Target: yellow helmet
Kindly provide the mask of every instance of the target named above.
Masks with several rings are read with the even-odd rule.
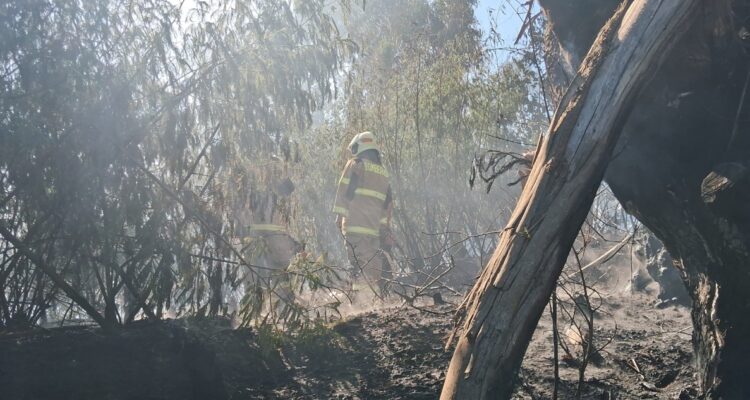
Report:
[[[358,134],[353,138],[348,147],[352,154],[356,156],[367,150],[375,150],[379,151],[379,148],[375,139],[375,136],[371,132],[367,131]]]

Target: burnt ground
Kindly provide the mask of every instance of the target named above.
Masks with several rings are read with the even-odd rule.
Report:
[[[69,328],[0,335],[0,399],[374,399],[435,399],[438,395],[451,354],[443,350],[445,339],[452,326],[451,306],[429,307],[430,313],[406,307],[392,307],[353,316],[328,328],[311,329],[293,339],[265,332],[232,329],[228,320],[183,320],[136,324],[113,335],[105,335],[93,328]],[[600,344],[610,342],[602,352],[601,363],[587,367],[584,399],[687,399],[695,397],[691,359],[689,314],[687,309],[674,307],[658,310],[648,296],[616,294],[609,298],[597,317],[596,335]],[[553,384],[550,318],[545,314],[529,347],[514,399],[550,399]],[[572,398],[578,374],[575,362],[561,362],[561,398]]]
[[[293,382],[258,395],[258,398],[278,398],[401,399],[434,399],[438,396],[451,354],[443,350],[446,338],[452,327],[450,307],[429,308],[443,315],[422,312],[409,308],[391,308],[363,314],[337,324],[334,329],[343,348],[329,355],[330,361],[323,364],[307,358],[295,372]],[[588,365],[583,399],[688,399],[696,397],[691,356],[689,311],[683,307],[656,308],[651,297],[641,294],[620,294],[606,300],[596,316],[595,339],[597,346],[603,346],[597,365]],[[552,333],[550,315],[544,315],[527,351],[514,399],[548,399],[552,397],[553,379]],[[560,398],[574,398],[578,376],[578,364],[571,360],[560,362]],[[562,331],[568,327],[561,324]]]
[[[585,399],[691,399],[697,397],[692,358],[690,310],[680,306],[657,308],[651,297],[641,294],[618,294],[607,298],[595,317],[594,342],[596,347],[603,348],[600,352],[601,357],[588,365],[586,370]],[[535,333],[523,363],[521,381],[517,388],[515,399],[542,399],[551,398],[553,383],[552,326],[549,314],[545,313]],[[560,398],[574,398],[578,377],[578,360],[562,360],[560,364]],[[562,323],[560,327],[563,335],[570,325]]]

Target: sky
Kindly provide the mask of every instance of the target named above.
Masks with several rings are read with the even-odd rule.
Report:
[[[499,32],[508,45],[513,41],[518,33],[521,26],[521,20],[525,11],[520,4],[520,0],[479,0],[475,12],[475,16],[478,21],[481,28],[486,36],[490,29],[492,19],[496,22]],[[517,15],[520,11],[521,16]]]
[[[475,16],[479,23],[480,27],[486,36],[490,30],[492,19],[496,22],[502,37],[508,45],[514,40],[520,28],[522,15],[519,17],[518,13],[523,14],[522,0],[478,0],[478,4],[475,10]],[[194,7],[198,0],[171,0],[174,4],[178,5],[182,2],[185,9],[190,9]]]

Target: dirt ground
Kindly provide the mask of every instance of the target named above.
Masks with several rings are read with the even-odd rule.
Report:
[[[114,336],[103,334],[92,328],[69,328],[0,335],[0,399],[233,399],[437,399],[451,354],[444,350],[445,340],[452,327],[452,305],[426,306],[426,311],[396,305],[352,315],[328,328],[314,329],[293,339],[247,329],[233,330],[228,320],[175,320],[157,323],[139,323]],[[696,397],[691,358],[691,326],[688,308],[678,307],[656,308],[654,296],[617,289],[610,293],[602,291],[605,301],[595,316],[595,343],[599,346],[606,344],[596,365],[589,365],[585,375],[584,399],[688,399]],[[550,315],[545,312],[525,357],[514,399],[551,399],[553,381],[552,333]],[[560,399],[572,398],[578,381],[578,370],[575,361],[560,362]]]
[[[661,309],[656,307],[652,297],[641,294],[620,294],[606,299],[599,313],[595,317],[594,342],[597,347],[605,347],[600,351],[601,359],[586,368],[585,398],[594,399],[689,399],[697,397],[692,360],[692,349],[690,340],[692,329],[688,308],[676,306]],[[515,399],[540,399],[551,398],[553,384],[552,329],[551,319],[546,312],[535,333],[526,355],[522,368],[521,381],[517,388]],[[578,365],[574,360],[560,363],[561,384],[560,389],[561,398],[573,398],[578,380]],[[563,324],[560,328],[563,332],[569,327]]]
[[[338,348],[320,359],[308,358],[296,364],[290,382],[262,393],[257,398],[419,399],[438,398],[451,353],[444,350],[445,340],[452,329],[453,309],[451,305],[426,306],[424,311],[399,306],[358,313],[335,325]],[[605,265],[586,272],[587,280],[596,289],[591,302],[597,309],[594,315],[594,345],[600,349],[599,356],[586,367],[582,398],[588,399],[688,399],[697,398],[692,358],[690,310],[678,305],[666,306],[657,300],[658,285],[652,281],[643,292],[631,292],[630,276],[645,267],[625,253]],[[551,399],[554,383],[552,322],[549,312],[544,312],[527,351],[513,399]],[[559,399],[575,398],[579,374],[578,353],[572,359],[564,357],[561,349]],[[573,310],[575,306],[567,293],[580,287],[568,284],[566,290],[558,290],[560,301],[560,331],[564,334],[571,326],[562,309]],[[452,302],[461,302],[457,297]]]
[[[262,390],[247,389],[248,396],[235,398],[366,399],[434,399],[438,397],[450,355],[443,347],[452,326],[451,306],[428,307],[432,313],[397,307],[383,309],[353,317],[336,325],[335,329],[341,348],[318,358],[300,359],[288,381],[279,386]],[[585,399],[688,399],[696,397],[691,359],[689,310],[680,306],[657,310],[649,296],[637,294],[613,300],[621,306],[606,304],[595,321],[600,327],[595,329],[597,340],[612,341],[601,351],[602,359],[598,365],[588,365],[584,389]],[[551,399],[553,383],[552,331],[550,317],[546,314],[536,332],[527,353],[514,399]],[[578,368],[574,361],[560,363],[560,398],[573,398],[578,380]]]

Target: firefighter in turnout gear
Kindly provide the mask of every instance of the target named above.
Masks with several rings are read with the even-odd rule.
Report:
[[[300,249],[300,245],[289,233],[289,222],[291,215],[291,195],[294,190],[294,184],[285,172],[279,161],[272,161],[261,170],[260,183],[266,188],[252,192],[250,198],[251,223],[245,227],[244,243],[256,241],[257,246],[250,246],[256,250],[256,256],[262,259],[264,266],[277,270],[283,270],[288,266],[289,262]]]
[[[256,277],[249,275],[244,279],[247,291],[251,286],[257,286],[259,278],[273,288],[273,292],[288,302],[294,297],[289,289],[285,273],[290,262],[301,249],[301,245],[289,234],[289,222],[292,216],[291,195],[296,188],[290,178],[284,162],[274,155],[269,161],[244,174],[237,183],[238,187],[235,210],[236,223],[235,233],[246,261],[263,268]]]
[[[374,135],[368,131],[355,136],[349,145],[352,157],[347,163],[339,180],[334,209],[337,224],[345,239],[348,256],[355,273],[363,277],[371,289],[383,294],[385,287],[384,279],[391,276],[390,265],[383,260],[382,247],[392,240],[390,228],[393,201],[391,188],[389,182],[389,174],[382,164],[379,149]]]

